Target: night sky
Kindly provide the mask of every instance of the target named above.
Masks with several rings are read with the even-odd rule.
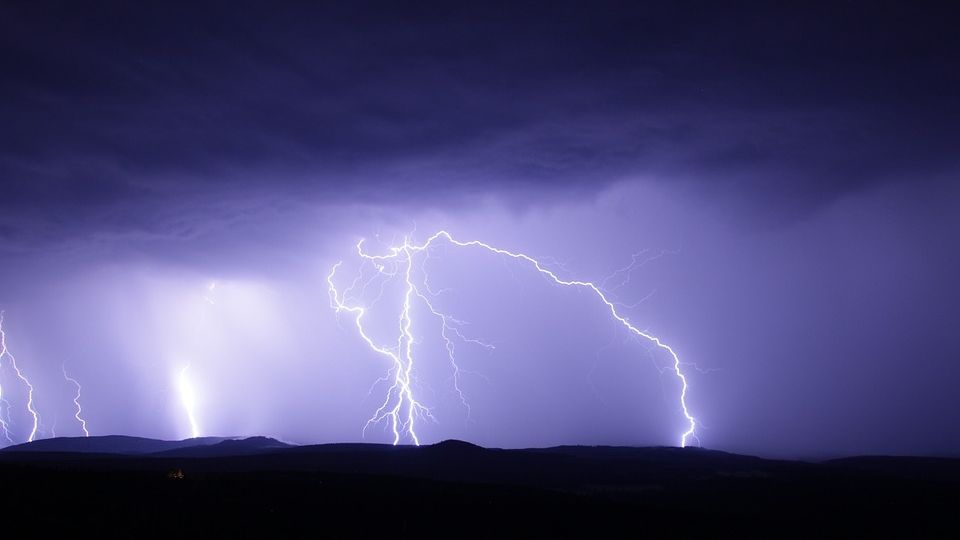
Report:
[[[92,433],[177,438],[191,436],[177,375],[187,366],[202,435],[268,435],[295,442],[392,441],[383,424],[361,431],[383,398],[374,383],[390,366],[358,336],[353,318],[331,309],[325,277],[337,261],[357,270],[356,242],[380,254],[407,236],[420,242],[439,229],[536,257],[562,277],[599,282],[633,324],[670,344],[684,361],[689,384],[687,402],[705,447],[764,455],[812,457],[865,453],[960,454],[960,285],[960,17],[939,7],[906,2],[746,3],[730,9],[709,1],[663,5],[629,2],[440,4],[351,2],[281,7],[265,3],[5,2],[0,7],[0,298],[9,349],[34,386],[42,436],[79,434],[62,366],[84,386],[81,401]],[[527,265],[489,254],[441,246],[427,263],[438,306],[496,349],[461,344],[457,347],[469,410],[454,396],[450,366],[428,311],[414,312],[417,392],[436,417],[417,424],[424,443],[453,437],[503,447],[591,444],[674,445],[683,429],[676,378],[656,348],[624,331],[591,295],[550,284]],[[0,379],[16,443],[26,439],[25,393],[4,358]],[[395,344],[397,296],[388,290],[369,321],[372,335]]]

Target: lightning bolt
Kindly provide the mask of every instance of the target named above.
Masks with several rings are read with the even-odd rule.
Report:
[[[17,364],[16,359],[12,353],[8,350],[6,343],[6,335],[3,329],[4,316],[4,312],[0,310],[0,359],[7,357],[12,368],[17,376],[26,386],[28,390],[27,409],[31,415],[33,423],[30,434],[28,438],[28,442],[32,442],[35,438],[38,431],[40,421],[40,417],[34,406],[33,396],[34,392],[34,388],[30,382],[23,374]],[[6,420],[0,420],[5,437],[10,440],[8,429],[8,425]],[[5,400],[4,402],[9,412],[9,404]]]
[[[494,254],[527,263],[536,271],[558,285],[588,290],[605,306],[614,320],[632,334],[650,342],[670,357],[673,371],[681,385],[679,404],[688,427],[679,437],[680,447],[686,447],[691,440],[699,441],[696,434],[697,421],[691,414],[687,405],[688,382],[678,355],[672,348],[650,333],[636,327],[617,310],[617,305],[608,298],[600,286],[588,281],[562,279],[536,259],[523,253],[505,250],[477,240],[461,241],[441,229],[421,244],[413,244],[407,236],[402,245],[389,247],[385,255],[369,254],[363,250],[363,239],[355,245],[361,261],[371,263],[379,275],[388,280],[398,275],[403,275],[405,289],[398,322],[399,329],[396,347],[378,345],[364,328],[363,321],[367,309],[360,305],[351,305],[347,294],[362,280],[359,275],[349,288],[340,293],[334,283],[335,274],[342,265],[342,261],[335,264],[327,277],[331,306],[338,315],[343,312],[351,313],[360,336],[373,351],[388,358],[392,365],[383,381],[392,381],[384,401],[365,425],[364,432],[371,425],[387,421],[394,436],[393,444],[398,444],[404,434],[416,445],[420,442],[415,430],[415,420],[419,418],[433,419],[430,409],[415,399],[411,383],[414,366],[411,303],[415,298],[423,302],[431,313],[440,318],[442,327],[441,333],[446,345],[449,359],[453,367],[455,389],[465,405],[466,399],[459,385],[460,370],[456,362],[451,334],[462,340],[488,346],[479,341],[467,339],[457,330],[456,320],[436,310],[430,301],[413,279],[414,255],[424,253],[429,257],[429,250],[436,242],[445,241],[456,247],[481,249]],[[430,290],[424,270],[423,288],[432,296],[439,294]]]
[[[342,263],[338,262],[327,277],[332,307],[339,313],[345,311],[355,314],[355,322],[361,337],[372,350],[390,359],[392,365],[385,380],[393,379],[384,401],[364,427],[364,434],[368,427],[387,419],[394,437],[393,443],[398,444],[401,438],[401,434],[406,433],[416,445],[421,444],[414,428],[415,417],[432,417],[430,410],[414,398],[411,386],[413,336],[411,332],[412,320],[410,314],[411,302],[415,287],[411,278],[413,263],[412,257],[407,256],[403,272],[406,285],[399,323],[400,331],[396,347],[386,347],[377,345],[364,329],[362,321],[366,311],[363,307],[347,305],[345,298],[338,293],[333,281],[336,272]],[[385,273],[384,265],[375,265],[379,273]],[[387,274],[392,278],[397,273]]]
[[[0,431],[2,431],[3,435],[7,442],[12,444],[14,442],[10,435],[9,428],[10,421],[9,412],[10,405],[2,395],[2,385],[0,385]]]
[[[188,364],[179,371],[178,382],[178,388],[182,404],[186,412],[191,430],[191,437],[196,438],[200,436],[200,430],[195,415],[195,397],[192,384],[187,376],[190,365]]]
[[[82,430],[87,438],[90,436],[87,428],[87,424],[84,418],[81,416],[83,412],[80,402],[82,388],[78,381],[72,378],[68,375],[64,364],[62,370],[64,378],[71,383],[76,386],[76,393],[73,399],[73,402],[76,408],[74,417],[80,424]]]

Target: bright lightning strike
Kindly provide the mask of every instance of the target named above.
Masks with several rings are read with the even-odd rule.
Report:
[[[87,428],[87,424],[85,420],[82,416],[83,412],[80,402],[82,388],[78,381],[68,375],[64,365],[62,368],[64,379],[76,386],[76,393],[73,399],[73,402],[76,408],[74,418],[78,421],[85,436],[90,437],[89,432]]]
[[[17,364],[16,359],[8,349],[6,343],[6,335],[3,329],[4,312],[0,311],[0,360],[5,357],[9,359],[10,365],[16,375],[28,389],[27,396],[27,409],[32,417],[32,427],[28,438],[28,442],[32,442],[35,438],[37,434],[40,422],[40,417],[34,406],[33,396],[34,392],[34,388],[30,382],[21,371]],[[7,420],[0,420],[5,437],[10,440]],[[8,412],[10,403],[4,402]]]
[[[190,365],[187,365],[180,370],[178,378],[178,388],[182,404],[187,415],[190,426],[192,439],[200,436],[200,430],[195,415],[195,407],[196,403],[194,389],[187,375]]]
[[[538,272],[559,285],[585,289],[591,292],[605,305],[613,319],[633,334],[652,343],[672,358],[672,368],[681,385],[679,404],[688,426],[680,436],[680,447],[686,447],[691,439],[698,441],[696,434],[697,420],[691,415],[686,402],[688,385],[678,354],[657,337],[632,325],[617,309],[616,304],[605,295],[600,286],[588,281],[562,279],[536,259],[525,254],[501,249],[479,241],[458,241],[447,231],[439,231],[421,244],[413,244],[407,237],[402,245],[390,247],[385,255],[368,254],[363,249],[363,239],[356,246],[358,254],[364,262],[370,262],[380,275],[390,279],[400,275],[404,281],[405,289],[398,322],[398,335],[396,346],[378,345],[364,329],[363,318],[370,306],[350,305],[349,293],[362,282],[362,272],[342,294],[334,285],[334,278],[343,261],[336,263],[327,277],[331,306],[337,313],[348,312],[354,315],[355,324],[361,337],[373,351],[388,358],[392,365],[386,377],[380,380],[392,383],[383,402],[366,424],[364,431],[371,425],[386,421],[391,428],[396,445],[404,436],[419,446],[414,422],[419,418],[433,418],[430,409],[415,399],[412,386],[414,363],[411,306],[415,298],[424,303],[429,311],[440,319],[443,337],[454,372],[454,386],[461,400],[466,406],[466,400],[459,386],[460,370],[456,362],[451,334],[461,340],[487,346],[481,342],[465,338],[457,328],[457,320],[436,310],[424,291],[433,296],[437,294],[430,290],[425,273],[420,287],[413,279],[414,256],[423,252],[429,258],[429,248],[442,239],[457,247],[482,249],[492,253],[528,263]]]

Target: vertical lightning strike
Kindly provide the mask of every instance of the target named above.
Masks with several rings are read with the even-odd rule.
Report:
[[[200,430],[195,415],[195,396],[193,387],[187,375],[190,365],[188,364],[181,369],[178,378],[178,388],[182,404],[186,412],[191,430],[191,437],[196,438],[200,436]]]
[[[9,414],[9,403],[3,398],[2,391],[2,385],[0,385],[0,430],[8,443],[13,443],[9,430],[10,419]]]
[[[74,417],[80,424],[85,436],[90,437],[85,419],[81,416],[83,412],[80,402],[82,388],[78,381],[70,377],[67,373],[64,364],[62,370],[64,378],[71,383],[76,386],[76,393],[73,399],[73,402],[76,408]]]
[[[385,274],[385,264],[403,264],[406,288],[400,316],[401,330],[396,350],[376,345],[364,329],[362,321],[365,310],[362,306],[347,306],[345,293],[340,295],[332,280],[342,262],[338,262],[327,276],[331,305],[337,312],[346,311],[354,314],[357,328],[362,338],[375,351],[392,359],[394,366],[391,371],[394,381],[383,404],[366,425],[389,419],[393,428],[395,445],[400,441],[400,432],[406,432],[416,445],[420,443],[415,431],[414,420],[417,413],[422,412],[429,416],[429,409],[415,400],[410,384],[410,378],[413,367],[411,320],[411,298],[415,296],[424,302],[429,310],[441,319],[442,327],[441,334],[445,341],[450,360],[455,370],[455,387],[462,401],[466,403],[459,386],[459,373],[448,331],[462,339],[466,339],[447,322],[455,320],[437,311],[426,296],[421,293],[411,278],[414,255],[421,252],[429,253],[429,248],[437,241],[442,239],[457,247],[480,248],[492,253],[528,263],[538,272],[557,284],[589,290],[605,305],[613,319],[633,334],[645,339],[670,356],[674,372],[681,385],[679,404],[688,426],[680,437],[680,447],[686,447],[691,439],[699,441],[696,435],[697,422],[690,412],[686,402],[688,385],[679,357],[672,347],[664,343],[657,337],[634,326],[617,310],[616,305],[605,295],[600,286],[588,281],[562,279],[536,259],[523,253],[504,250],[480,241],[458,241],[449,232],[440,230],[420,245],[410,243],[409,236],[401,246],[391,246],[385,255],[372,255],[363,251],[362,240],[356,245],[360,258],[373,263],[379,273]],[[406,408],[406,419],[400,422],[401,411]],[[483,344],[474,340],[465,340]]]
[[[414,338],[412,332],[411,300],[415,293],[415,288],[411,276],[413,267],[412,258],[408,255],[403,273],[406,286],[403,305],[399,319],[399,333],[396,348],[377,345],[364,329],[362,321],[366,311],[363,307],[347,305],[345,295],[341,295],[336,288],[333,281],[335,275],[342,262],[338,262],[327,277],[331,305],[337,313],[344,311],[355,314],[355,323],[361,337],[372,350],[390,359],[393,364],[388,373],[388,378],[392,376],[393,380],[387,391],[386,398],[364,426],[364,434],[370,426],[386,420],[393,434],[393,444],[398,444],[404,434],[418,446],[420,442],[414,428],[416,417],[432,418],[430,410],[415,399],[411,387],[411,378],[413,367],[413,348]],[[377,271],[382,274],[386,272],[382,265],[376,265]]]
[[[30,382],[23,374],[17,365],[15,357],[9,351],[6,344],[6,335],[3,329],[4,312],[0,311],[0,360],[4,357],[8,357],[11,366],[17,376],[26,386],[28,390],[27,407],[28,412],[31,414],[33,422],[30,434],[28,438],[28,442],[33,442],[37,434],[40,421],[40,417],[34,406],[33,398],[34,388]],[[3,425],[3,429],[5,436],[9,439],[8,427],[6,421],[0,421]]]

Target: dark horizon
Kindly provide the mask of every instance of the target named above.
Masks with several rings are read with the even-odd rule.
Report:
[[[561,451],[565,449],[604,450],[627,452],[689,451],[694,456],[702,455],[715,456],[729,455],[737,458],[760,459],[771,462],[798,463],[828,463],[847,460],[891,459],[894,468],[898,459],[907,464],[914,460],[944,460],[944,466],[951,467],[954,460],[960,459],[960,453],[926,455],[904,454],[851,454],[792,456],[751,454],[693,445],[683,448],[673,445],[625,446],[602,444],[566,444],[545,446],[513,447],[482,446],[464,439],[446,439],[420,444],[392,444],[388,442],[338,442],[296,443],[262,435],[225,436],[214,434],[182,439],[159,439],[120,434],[98,435],[92,434],[88,436],[58,436],[54,438],[39,438],[32,442],[25,442],[0,448],[0,453],[23,454],[28,462],[31,455],[61,455],[72,460],[81,459],[84,454],[109,455],[138,455],[146,457],[170,457],[183,456],[211,458],[280,452],[291,449],[324,451],[338,449],[345,453],[355,453],[383,447],[398,448],[463,447],[494,451]]]
[[[411,405],[378,381],[391,368],[390,356],[366,346],[347,307],[363,306],[373,340],[402,349],[402,279],[381,286],[377,267],[356,252],[382,257],[407,237],[420,244],[437,231],[533,257],[563,280],[596,282],[636,332],[617,322],[591,289],[558,285],[526,261],[445,242],[411,264],[415,281],[462,336],[454,336],[457,366],[450,364],[438,316],[417,298],[410,317],[417,363],[408,385],[434,418],[416,420],[424,444],[450,439],[511,448],[567,444],[676,445],[687,428],[686,405],[703,447],[752,455],[806,458],[871,454],[960,456],[960,345],[952,325],[960,318],[960,71],[956,9],[888,1],[792,6],[747,2],[732,8],[701,1],[670,5],[629,2],[458,5],[363,2],[276,7],[250,2],[182,4],[104,2],[82,6],[67,2],[8,2],[0,6],[0,295],[7,346],[35,390],[39,437],[82,434],[69,377],[82,385],[82,415],[92,435],[118,433],[162,439],[235,432],[303,443],[393,441],[389,417],[363,428],[383,403]],[[0,358],[0,384],[12,444],[30,437],[27,388]],[[646,335],[676,350],[688,388],[684,403],[670,353]]]
[[[956,527],[953,518],[960,478],[960,460],[924,458],[854,458],[815,463],[764,459],[693,448],[572,448],[491,450],[454,440],[421,447],[340,444],[317,447],[286,447],[269,440],[247,440],[198,445],[135,444],[106,453],[103,448],[61,447],[54,451],[0,450],[0,470],[13,493],[7,508],[12,514],[32,520],[43,518],[46,528],[74,530],[80,522],[100,536],[137,536],[147,523],[152,535],[180,535],[184,531],[215,534],[263,532],[279,536],[337,532],[338,536],[371,536],[371,532],[402,533],[452,528],[463,524],[464,508],[482,511],[483,516],[469,531],[506,535],[569,535],[616,536],[639,526],[645,533],[714,536],[718,527],[737,536],[765,536],[776,530],[801,537],[825,532],[876,536],[937,535]],[[27,446],[67,442],[43,440]],[[71,442],[104,442],[81,437]],[[373,508],[378,519],[368,519]]]

